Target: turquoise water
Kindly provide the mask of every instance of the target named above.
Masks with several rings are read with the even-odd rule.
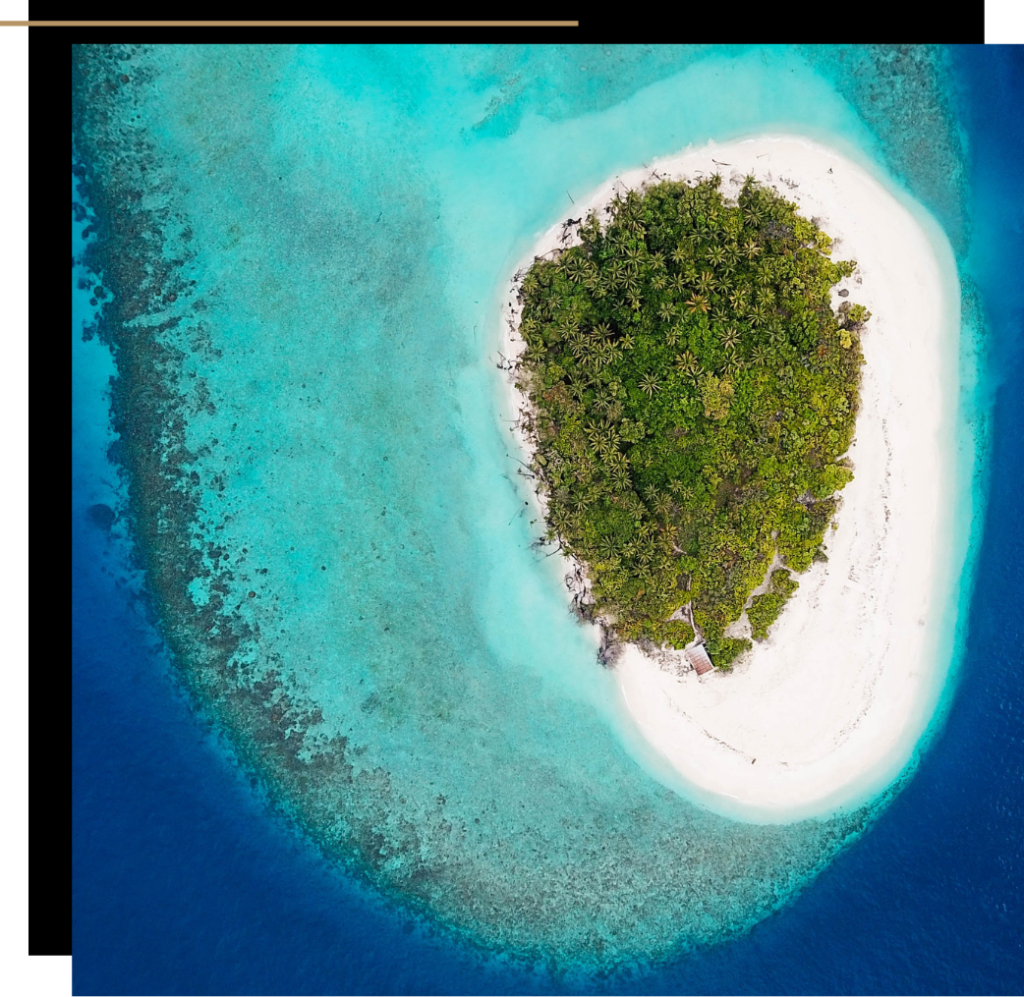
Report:
[[[506,423],[505,386],[496,367],[501,299],[512,269],[540,231],[572,212],[572,201],[615,172],[696,143],[767,131],[799,132],[871,161],[927,203],[955,243],[962,229],[955,126],[941,115],[941,66],[923,58],[901,96],[921,113],[893,139],[891,105],[873,112],[889,63],[854,54],[860,87],[829,82],[834,68],[793,49],[722,50],[353,48],[245,49],[212,46],[120,52],[89,49],[79,58],[77,143],[101,226],[91,261],[115,297],[98,332],[118,361],[112,408],[122,441],[112,454],[130,471],[132,527],[168,644],[187,683],[273,798],[332,858],[484,947],[578,969],[656,959],[745,930],[792,897],[873,820],[889,794],[855,812],[783,826],[723,819],[664,787],[637,764],[619,726],[612,676],[596,666],[594,637],[569,616],[558,568],[540,552]]]

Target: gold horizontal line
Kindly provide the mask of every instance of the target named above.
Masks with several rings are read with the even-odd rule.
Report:
[[[0,21],[0,27],[11,26],[34,26],[159,27],[234,27],[238,26],[273,27],[441,27],[459,26],[480,27],[511,27],[554,26],[579,27],[579,21],[234,21],[185,21],[71,20],[66,21],[52,20],[29,20],[25,21]]]

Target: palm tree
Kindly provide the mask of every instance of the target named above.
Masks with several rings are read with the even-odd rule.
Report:
[[[705,294],[716,286],[716,282],[714,276],[711,272],[704,270],[700,274],[696,283],[699,290]]]
[[[753,260],[761,251],[761,247],[752,238],[744,244],[743,251],[749,260]]]
[[[616,358],[617,352],[615,348],[611,343],[605,342],[600,342],[597,346],[594,352],[597,360],[598,366],[604,366],[610,363]]]
[[[616,451],[609,459],[608,463],[614,472],[622,474],[628,473],[629,462],[627,457],[620,451]]]
[[[660,387],[658,380],[651,374],[646,374],[639,382],[639,388],[651,397]]]
[[[727,350],[736,348],[740,339],[739,334],[734,327],[731,327],[726,330],[722,337],[722,344]]]
[[[586,266],[584,262],[575,256],[567,262],[564,268],[566,275],[570,281],[577,284],[583,281],[586,276]]]
[[[612,464],[610,467],[612,479],[614,486],[621,491],[626,492],[631,486],[631,481],[627,465],[621,464]]]
[[[570,315],[563,315],[555,327],[559,339],[568,339],[570,335],[578,330],[578,325]]]
[[[710,306],[710,304],[705,296],[700,294],[693,294],[685,303],[691,312],[695,312],[698,310],[706,314]]]

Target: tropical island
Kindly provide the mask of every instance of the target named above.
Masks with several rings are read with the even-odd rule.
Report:
[[[912,761],[943,689],[957,617],[957,573],[966,549],[970,448],[959,447],[960,305],[956,260],[940,226],[873,167],[803,136],[765,135],[694,147],[612,175],[588,192],[569,189],[573,212],[523,245],[509,295],[502,287],[503,403],[545,535],[535,540],[537,563],[564,578],[578,616],[599,625],[582,633],[612,667],[594,687],[613,690],[611,723],[622,745],[652,776],[705,806],[744,820],[791,821],[861,804],[888,787]]]
[[[846,455],[854,435],[863,358],[859,332],[871,313],[844,297],[834,311],[831,292],[858,264],[831,260],[832,239],[785,198],[748,175],[734,200],[723,196],[719,174],[696,182],[662,180],[612,199],[603,227],[596,210],[576,221],[578,244],[532,262],[520,286],[522,351],[516,377],[531,404],[525,428],[532,440],[532,470],[546,506],[547,538],[583,564],[588,578],[588,598],[575,603],[582,616],[601,623],[612,642],[682,649],[698,638],[718,668],[728,667],[752,642],[729,631],[746,610],[753,639],[763,640],[799,583],[790,576],[825,558],[821,542],[837,508],[837,494],[853,477]]]

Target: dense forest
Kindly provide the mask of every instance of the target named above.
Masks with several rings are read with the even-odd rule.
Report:
[[[524,425],[536,447],[532,468],[548,504],[547,538],[585,563],[593,598],[581,611],[619,640],[682,648],[698,631],[717,666],[728,666],[751,642],[724,636],[775,558],[798,573],[823,557],[821,542],[852,470],[843,458],[853,439],[862,355],[858,333],[871,314],[845,299],[834,312],[830,292],[857,264],[830,260],[831,239],[783,198],[748,177],[734,203],[723,198],[718,176],[695,184],[663,182],[614,200],[604,226],[594,212],[578,224],[581,244],[534,261],[522,280],[520,332],[526,344],[517,368],[517,383],[533,403]],[[776,570],[748,614],[755,639],[763,639],[797,584],[787,570]]]

